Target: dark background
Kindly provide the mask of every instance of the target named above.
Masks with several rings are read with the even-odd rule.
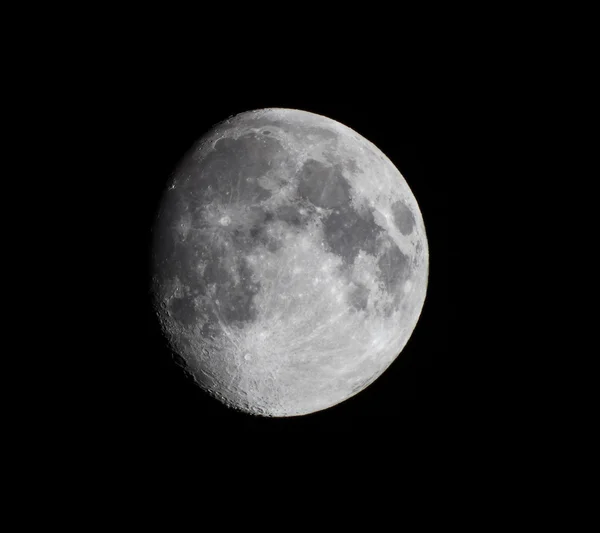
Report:
[[[109,183],[121,200],[112,220],[120,237],[118,246],[113,245],[115,261],[110,265],[120,293],[112,319],[105,324],[106,339],[110,352],[100,363],[111,378],[104,413],[108,424],[123,431],[164,436],[183,429],[200,433],[226,430],[317,432],[344,430],[358,431],[363,427],[407,430],[435,425],[448,415],[448,397],[452,392],[445,375],[449,353],[449,322],[452,311],[447,291],[450,265],[447,226],[448,187],[441,175],[444,156],[435,144],[412,142],[422,139],[420,133],[403,129],[405,106],[397,107],[371,99],[327,102],[282,94],[275,96],[203,95],[192,90],[182,91],[175,83],[144,83],[144,90],[123,91],[119,97],[118,123],[114,124],[112,148],[118,159],[118,181]],[[178,161],[199,137],[214,124],[236,113],[264,107],[289,107],[322,114],[347,125],[378,146],[391,160],[406,179],[420,206],[425,222],[430,251],[430,277],[427,297],[420,320],[407,346],[393,364],[369,387],[349,400],[324,411],[301,417],[271,419],[255,417],[229,409],[207,395],[177,365],[162,336],[150,304],[148,258],[153,217],[166,182]]]

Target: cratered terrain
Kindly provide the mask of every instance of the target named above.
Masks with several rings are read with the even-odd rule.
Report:
[[[229,406],[256,415],[283,417],[302,415],[329,408],[360,392],[380,376],[404,348],[417,323],[425,300],[428,277],[428,247],[423,219],[415,197],[398,169],[377,147],[350,128],[323,116],[299,110],[273,108],[244,112],[212,127],[185,155],[167,183],[155,221],[152,254],[152,291],[158,317],[170,344],[202,388]]]

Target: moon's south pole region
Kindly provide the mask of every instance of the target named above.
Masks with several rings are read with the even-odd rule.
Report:
[[[428,247],[423,219],[414,195],[396,167],[376,146],[345,125],[323,116],[299,110],[273,108],[245,112],[226,120],[209,130],[182,159],[166,185],[156,217],[152,250],[152,293],[158,318],[173,350],[183,359],[186,369],[203,389],[230,407],[255,415],[282,417],[303,415],[329,408],[360,392],[377,379],[403,350],[417,323],[425,300],[429,270]]]

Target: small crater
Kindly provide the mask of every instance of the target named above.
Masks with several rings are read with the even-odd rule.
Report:
[[[272,132],[268,130],[264,130],[262,133],[264,134],[262,135],[270,135],[271,133]]]
[[[272,253],[276,252],[283,247],[282,242],[274,238],[270,237],[268,237],[265,241],[265,246],[268,251]]]

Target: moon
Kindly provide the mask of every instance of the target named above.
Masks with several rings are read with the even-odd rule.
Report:
[[[270,417],[292,417],[324,410],[356,395],[376,380],[402,352],[418,322],[426,296],[429,267],[429,253],[423,218],[415,197],[398,169],[375,145],[345,125],[324,116],[295,109],[268,108],[244,112],[215,125],[185,154],[166,185],[153,227],[152,267],[152,293],[158,319],[173,351],[181,357],[188,372],[203,389],[228,406],[247,413]]]

